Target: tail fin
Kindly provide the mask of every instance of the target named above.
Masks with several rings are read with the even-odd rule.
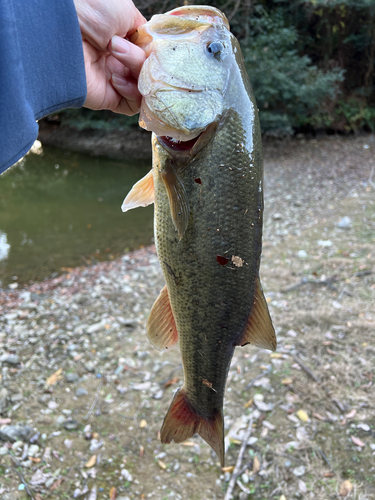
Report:
[[[162,425],[161,434],[161,443],[169,443],[174,440],[178,444],[197,433],[208,443],[218,456],[222,466],[224,466],[224,432],[222,411],[217,411],[212,419],[207,419],[199,415],[190,403],[183,388],[177,391]]]

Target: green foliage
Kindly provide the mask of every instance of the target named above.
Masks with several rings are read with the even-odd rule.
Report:
[[[263,131],[285,130],[291,132],[293,128],[298,128],[310,122],[312,116],[324,105],[325,101],[334,99],[338,90],[337,83],[343,80],[343,71],[337,68],[331,71],[324,72],[311,64],[310,58],[306,55],[300,55],[296,48],[298,33],[294,27],[286,26],[281,11],[276,11],[269,15],[264,9],[258,9],[258,15],[253,17],[247,44],[243,46],[245,62],[254,90],[260,112],[261,125]]]

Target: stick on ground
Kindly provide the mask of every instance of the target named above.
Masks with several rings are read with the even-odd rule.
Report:
[[[246,447],[248,441],[252,432],[253,416],[251,416],[245,435],[242,441],[241,447],[239,453],[234,470],[233,471],[231,478],[229,482],[228,488],[225,495],[224,500],[231,500],[237,477],[239,476],[241,469],[241,465]]]

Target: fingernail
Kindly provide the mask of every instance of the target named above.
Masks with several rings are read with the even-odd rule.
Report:
[[[112,37],[111,42],[112,51],[121,54],[125,54],[129,52],[129,42],[122,38],[116,35]]]

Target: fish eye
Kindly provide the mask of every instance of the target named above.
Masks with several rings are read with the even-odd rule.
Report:
[[[221,53],[224,49],[224,47],[222,43],[220,42],[212,42],[207,45],[207,51],[212,54],[215,58],[220,60]]]

